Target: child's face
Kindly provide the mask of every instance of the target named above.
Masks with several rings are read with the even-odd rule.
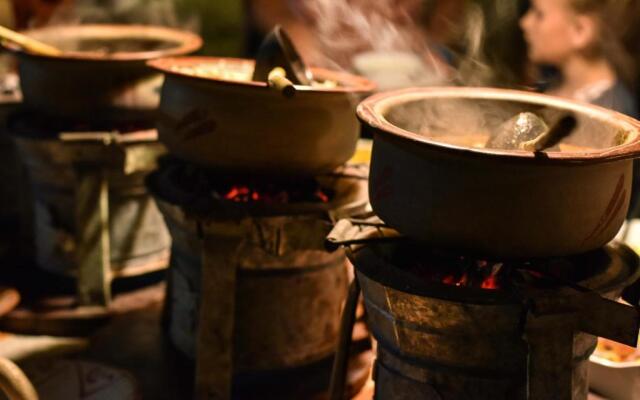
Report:
[[[530,9],[521,19],[520,24],[524,32],[528,46],[529,58],[536,63],[556,65],[562,64],[566,59],[584,46],[584,39],[577,30],[576,21],[578,16],[571,8],[568,0],[532,0]]]

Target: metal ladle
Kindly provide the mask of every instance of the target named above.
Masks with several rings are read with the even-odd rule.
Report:
[[[555,146],[562,140],[568,136],[575,128],[577,124],[575,117],[571,115],[565,115],[559,119],[548,129],[534,139],[520,143],[519,148],[526,151],[540,152]]]
[[[505,149],[514,150],[522,150],[536,152],[541,152],[556,145],[574,130],[577,124],[575,117],[569,114],[565,114],[555,120],[550,127],[541,118],[534,114],[529,112],[525,112],[519,114],[502,124],[496,135],[489,139],[486,145],[487,148]]]
[[[311,71],[307,67],[299,53],[288,35],[281,26],[278,25],[269,33],[263,41],[258,51],[253,76],[254,81],[264,81],[268,82],[270,87],[280,91],[286,96],[293,96],[296,84],[309,86],[313,79]]]
[[[53,56],[58,56],[62,54],[62,51],[55,47],[20,33],[12,30],[0,25],[0,38],[4,41],[12,43],[20,47],[25,51],[36,55]]]

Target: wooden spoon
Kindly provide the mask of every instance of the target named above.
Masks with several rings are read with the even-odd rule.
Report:
[[[18,46],[28,53],[46,56],[58,56],[62,54],[62,51],[57,48],[12,30],[0,25],[0,38],[4,41],[10,42]]]

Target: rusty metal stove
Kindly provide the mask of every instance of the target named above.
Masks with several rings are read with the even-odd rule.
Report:
[[[340,312],[349,281],[345,252],[328,253],[323,246],[324,239],[337,219],[364,211],[367,207],[366,168],[349,166],[325,176],[282,182],[274,178],[220,175],[177,160],[168,160],[148,181],[163,213],[173,239],[167,309],[167,329],[172,342],[182,354],[196,361],[196,398],[252,398],[308,398],[326,391],[339,329]],[[369,358],[351,368],[355,387],[364,384],[370,367]]]
[[[28,173],[33,199],[33,219],[36,262],[40,268],[58,274],[76,277],[78,302],[82,306],[108,307],[111,302],[111,282],[114,278],[137,276],[166,268],[169,262],[170,238],[162,218],[144,184],[145,176],[156,167],[156,158],[166,151],[158,141],[151,116],[144,112],[123,110],[77,118],[54,118],[19,110],[9,118],[9,128]]]
[[[464,399],[586,399],[588,391],[588,358],[595,348],[597,335],[636,347],[640,319],[637,309],[614,301],[621,295],[632,304],[638,305],[637,282],[640,275],[639,259],[634,252],[622,244],[612,243],[592,253],[566,258],[512,262],[482,261],[482,265],[500,265],[501,273],[489,278],[502,280],[502,287],[495,289],[495,283],[484,285],[488,280],[464,287],[471,279],[450,279],[433,271],[451,271],[463,264],[479,265],[474,258],[436,251],[402,237],[375,217],[365,219],[339,221],[326,242],[329,247],[346,246],[348,255],[357,270],[357,283],[362,288],[370,327],[378,343],[374,375],[377,399],[413,399],[417,398],[451,400]],[[342,385],[341,371],[334,371],[334,387]]]

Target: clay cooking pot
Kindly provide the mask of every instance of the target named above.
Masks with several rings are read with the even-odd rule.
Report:
[[[374,138],[369,190],[373,209],[386,223],[408,236],[423,241],[428,245],[502,258],[528,258],[572,255],[599,248],[614,238],[623,222],[629,205],[632,177],[632,160],[640,154],[639,122],[621,114],[601,108],[558,98],[525,92],[479,88],[433,88],[407,90],[378,94],[367,99],[359,105],[357,113],[365,128],[372,131]],[[519,150],[501,150],[484,148],[486,141],[506,120],[523,111],[532,112],[547,120],[571,113],[577,120],[577,128],[553,151],[536,153]]]

